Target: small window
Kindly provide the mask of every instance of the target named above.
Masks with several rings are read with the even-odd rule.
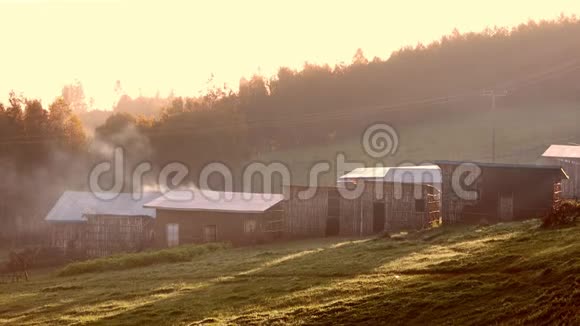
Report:
[[[208,225],[204,226],[204,238],[205,242],[213,242],[217,241],[217,229],[216,225]]]
[[[167,224],[166,227],[167,243],[169,247],[171,247],[179,245],[179,224]]]
[[[254,233],[256,230],[256,220],[252,219],[249,219],[244,221],[244,232],[247,233]]]
[[[425,200],[423,199],[416,199],[415,202],[415,211],[418,212],[425,212]]]

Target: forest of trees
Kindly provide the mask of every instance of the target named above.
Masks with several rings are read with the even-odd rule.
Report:
[[[554,99],[580,101],[580,23],[576,17],[561,17],[553,21],[529,22],[511,29],[489,28],[479,33],[461,33],[456,31],[430,44],[403,48],[391,54],[388,59],[367,59],[361,50],[356,51],[351,64],[331,66],[306,64],[300,71],[281,67],[276,76],[269,78],[258,76],[241,80],[238,91],[212,88],[204,96],[159,98],[141,97],[134,99],[122,94],[113,111],[88,111],[82,91],[77,84],[64,89],[61,97],[45,108],[39,101],[11,94],[9,103],[0,105],[0,164],[13,168],[19,175],[30,174],[40,168],[50,169],[48,175],[55,178],[74,171],[66,164],[52,164],[56,151],[69,158],[66,163],[79,162],[89,167],[95,160],[93,142],[124,146],[128,152],[150,161],[158,166],[170,161],[182,161],[194,169],[208,160],[237,163],[242,162],[255,154],[288,148],[321,144],[359,135],[363,127],[378,119],[392,123],[412,123],[441,113],[437,108],[457,106],[466,111],[490,106],[476,94],[483,89],[495,88],[511,90],[509,101],[524,103]],[[128,128],[140,136],[136,137],[122,137]],[[456,104],[455,98],[469,99],[467,103]],[[1,186],[16,188],[12,183],[0,181]],[[3,211],[5,217],[7,209],[5,199]],[[80,121],[87,121],[84,131]],[[63,187],[71,187],[70,183],[64,182]],[[144,143],[150,150],[142,151]],[[18,197],[25,201],[28,195]]]
[[[399,121],[414,121],[438,114],[437,107],[443,103],[447,108],[456,105],[451,99],[469,97],[468,108],[477,109],[490,106],[480,95],[480,90],[494,88],[511,91],[509,101],[524,103],[552,99],[577,101],[580,97],[580,77],[574,73],[580,64],[580,22],[574,17],[562,17],[554,21],[528,22],[512,29],[500,28],[489,28],[479,33],[462,34],[456,31],[440,40],[427,45],[420,44],[394,52],[386,61],[376,58],[368,61],[360,49],[354,54],[352,64],[335,66],[306,64],[300,71],[281,67],[276,76],[270,79],[260,76],[241,80],[238,91],[212,89],[204,97],[184,98],[172,98],[157,115],[153,114],[156,100],[122,98],[116,112],[132,114],[131,123],[136,123],[148,136],[162,159],[177,157],[187,162],[205,157],[221,159],[251,155],[255,153],[324,143],[359,134],[363,127],[378,119],[387,120],[395,124]],[[114,117],[99,129],[107,134],[115,133]],[[413,105],[408,104],[431,98],[449,98],[449,101],[437,100]],[[181,145],[189,147],[190,157],[182,157]],[[393,114],[387,111],[391,106],[397,109]]]
[[[77,175],[85,171],[86,163],[80,163],[85,159],[88,143],[83,126],[64,98],[59,97],[47,107],[43,107],[40,101],[25,98],[10,92],[8,105],[0,104],[0,219],[3,231],[9,233],[16,218],[29,218],[39,213],[38,209],[54,199],[54,194],[65,187],[82,186],[84,180]],[[71,182],[74,174],[77,181]]]
[[[24,98],[11,93],[9,99],[9,105],[0,104],[0,146],[2,162],[15,164],[22,170],[41,167],[52,157],[54,152],[58,151],[72,155],[84,152],[87,145],[87,139],[83,126],[66,101],[62,97],[58,98],[45,109],[38,100]]]

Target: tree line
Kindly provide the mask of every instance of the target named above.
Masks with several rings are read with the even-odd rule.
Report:
[[[556,99],[563,101],[576,101],[580,98],[579,75],[574,73],[580,64],[580,21],[575,17],[562,16],[555,20],[525,23],[513,28],[488,28],[481,32],[461,33],[457,30],[430,44],[405,47],[395,52],[387,59],[375,58],[368,60],[360,48],[355,54],[351,63],[332,66],[306,64],[300,71],[281,67],[276,76],[269,78],[256,75],[249,79],[242,79],[237,92],[226,89],[212,89],[205,96],[186,98],[170,98],[157,113],[157,118],[151,118],[152,99],[143,106],[145,118],[139,118],[138,105],[128,105],[147,102],[142,99],[122,98],[121,105],[131,110],[117,109],[117,113],[130,113],[133,117],[113,117],[96,131],[105,135],[116,132],[114,122],[121,118],[137,124],[148,136],[163,160],[177,156],[189,162],[206,156],[226,160],[229,156],[248,157],[258,153],[296,147],[322,144],[359,135],[364,127],[373,122],[386,121],[395,124],[413,123],[446,116],[439,109],[459,108],[465,112],[489,108],[489,102],[477,94],[460,103],[445,99],[486,89],[510,89],[510,101],[523,104]],[[443,98],[443,100],[422,103],[420,99]],[[190,156],[185,158],[181,146],[189,148]]]

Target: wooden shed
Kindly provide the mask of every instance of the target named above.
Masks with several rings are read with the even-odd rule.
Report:
[[[441,180],[440,172],[438,166],[410,166],[404,167],[364,168],[357,169],[339,178],[337,186],[309,188],[302,186],[286,186],[284,191],[287,199],[285,203],[286,218],[285,233],[290,236],[359,236],[379,233],[385,231],[394,231],[426,228],[439,219],[440,215],[439,189]],[[352,197],[342,190],[353,191],[357,187],[361,187],[360,195]]]
[[[241,245],[266,242],[281,237],[283,230],[284,216],[281,204],[283,196],[279,194],[268,194],[225,192],[221,192],[206,190],[174,190],[146,204],[145,207],[156,209],[156,246],[161,247],[170,247],[190,243],[225,242]]]
[[[94,257],[106,256],[114,253],[139,251],[152,245],[155,210],[144,208],[143,204],[159,196],[158,192],[148,192],[137,195],[129,193],[122,193],[110,200],[102,200],[91,192],[65,191],[44,219],[50,225],[50,239],[52,246],[64,250],[67,254]]]
[[[549,212],[560,199],[560,187],[561,181],[567,179],[566,173],[558,166],[483,163],[469,162],[439,161],[435,163],[440,166],[442,171],[442,218],[444,224],[464,223],[497,222],[540,217]],[[470,175],[476,177],[471,183],[465,180]]]
[[[562,181],[562,198],[569,199],[580,199],[580,146],[562,145],[551,145],[542,155],[542,160],[541,162],[545,164],[558,165],[563,168],[569,177],[569,179]]]

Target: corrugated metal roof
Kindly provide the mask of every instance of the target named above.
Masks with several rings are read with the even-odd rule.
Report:
[[[340,177],[338,181],[346,179],[381,179],[385,177],[388,172],[390,168],[388,167],[371,167],[367,168],[358,168]]]
[[[156,211],[150,208],[144,208],[143,204],[158,197],[162,194],[158,192],[144,192],[139,200],[134,200],[131,193],[122,193],[112,200],[101,200],[91,192],[65,191],[44,219],[49,222],[85,222],[84,215],[107,215],[130,216],[146,216],[155,217]]]
[[[410,166],[388,167],[380,167],[358,168],[338,178],[338,182],[344,182],[352,180],[359,180],[361,179],[375,181],[400,183],[423,184],[421,183],[434,184],[442,183],[441,170],[437,165],[422,165],[420,166]]]
[[[580,159],[580,146],[566,145],[551,145],[542,155],[543,157],[564,158],[569,158]]]
[[[555,172],[560,174],[563,179],[570,179],[566,173],[560,166],[554,165],[528,164],[521,164],[499,163],[490,163],[474,162],[452,161],[435,161],[435,164],[440,165],[459,165],[468,163],[469,164],[474,164],[480,167],[500,168],[521,169],[528,169],[547,170],[551,170]]]
[[[145,207],[160,209],[186,211],[204,211],[227,212],[262,213],[283,200],[284,196],[280,194],[266,194],[250,193],[228,192],[221,192],[209,190],[199,190],[177,190],[171,191],[145,204]]]
[[[435,161],[435,164],[440,165],[444,164],[449,165],[473,164],[483,167],[509,168],[516,168],[537,169],[560,170],[562,167],[555,165],[531,164],[526,164],[504,163],[477,162],[463,161],[442,161]]]

